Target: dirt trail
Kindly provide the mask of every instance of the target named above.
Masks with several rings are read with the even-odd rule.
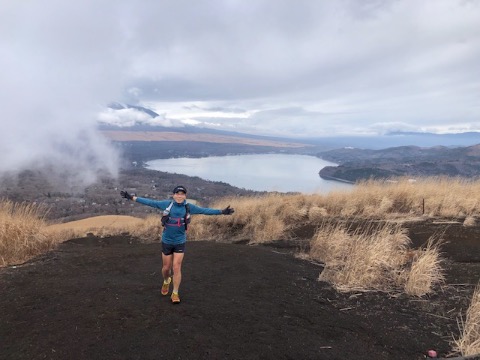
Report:
[[[456,314],[467,305],[473,286],[446,287],[443,292],[428,299],[414,301],[402,295],[393,297],[383,293],[338,294],[328,284],[316,281],[322,267],[296,258],[288,250],[271,247],[226,244],[210,242],[188,242],[184,266],[180,305],[172,305],[169,298],[160,296],[160,244],[140,244],[131,237],[102,238],[92,237],[68,241],[54,251],[23,266],[0,270],[0,359],[294,359],[422,359],[426,349],[435,348],[442,354],[448,351],[452,333],[457,333]],[[449,270],[452,274],[465,272],[450,262]],[[479,266],[470,268],[472,278],[480,276]]]

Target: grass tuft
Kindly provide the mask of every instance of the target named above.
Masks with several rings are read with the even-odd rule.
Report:
[[[461,353],[464,356],[471,356],[480,354],[480,285],[477,286],[472,297],[471,303],[466,313],[465,319],[459,319],[460,338],[454,340],[454,351]]]
[[[72,235],[69,233],[59,232],[50,234],[46,232],[46,224],[45,219],[47,208],[33,204],[21,203],[15,203],[11,201],[0,201],[0,266],[4,266],[22,263],[37,255],[45,253],[53,248],[67,236]]]
[[[324,263],[325,267],[318,280],[329,282],[339,291],[369,290],[369,289],[388,290],[397,285],[399,275],[405,262],[406,254],[410,240],[400,225],[386,222],[372,222],[358,223],[350,228],[346,228],[344,224],[339,223],[325,222],[318,230],[312,242],[310,254],[311,258]]]
[[[406,273],[406,278],[404,286],[405,292],[410,295],[420,297],[432,292],[435,285],[443,283],[445,279],[443,269],[441,265],[442,261],[440,250],[441,240],[436,240],[435,237],[431,237],[428,241],[425,249],[420,249],[413,258],[413,259],[410,269]]]

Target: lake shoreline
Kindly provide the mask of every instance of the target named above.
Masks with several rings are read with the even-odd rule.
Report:
[[[356,183],[349,180],[339,178],[331,176],[323,176],[319,174],[319,177],[325,180],[331,181],[335,181],[343,183],[350,184],[354,185]]]
[[[289,193],[325,193],[335,189],[349,187],[353,184],[338,178],[324,179],[318,172],[323,168],[329,166],[338,166],[336,164],[312,155],[288,154],[270,154],[233,155],[225,156],[212,156],[201,158],[192,158],[188,157],[151,160],[145,163],[145,168],[171,173],[183,174],[189,176],[196,176],[209,181],[223,182],[235,187],[257,191]]]

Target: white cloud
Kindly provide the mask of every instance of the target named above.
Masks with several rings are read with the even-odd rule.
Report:
[[[114,109],[108,108],[101,112],[100,111],[98,118],[99,122],[117,126],[122,127],[129,127],[133,126],[137,124],[147,124],[154,123],[152,117],[146,113],[132,108],[118,109]]]
[[[123,36],[119,18],[104,16],[112,14],[112,9],[92,1],[73,3],[49,0],[45,2],[28,1],[3,3],[0,15],[0,41],[2,45],[2,55],[0,62],[2,96],[0,98],[3,137],[0,143],[0,174],[16,172],[25,169],[48,169],[50,175],[56,175],[63,185],[67,183],[83,185],[92,182],[99,170],[115,175],[118,167],[117,154],[103,137],[96,132],[96,114],[103,104],[120,95],[124,79],[120,76],[124,61],[117,59]]]
[[[103,124],[114,125],[120,127],[130,127],[136,125],[146,125],[170,127],[180,127],[184,126],[184,123],[175,119],[167,118],[163,115],[153,117],[143,111],[133,108],[127,108],[117,109],[107,108],[98,114],[98,121]]]
[[[143,90],[137,100],[147,103],[204,103],[203,109],[211,107],[244,109],[247,116],[227,116],[227,112],[211,115],[206,109],[190,114],[189,122],[203,124],[207,116],[222,126],[269,134],[287,134],[321,135],[325,132],[371,132],[375,123],[403,123],[410,129],[439,129],[459,121],[472,124],[479,120],[480,112],[477,102],[480,90],[480,68],[476,65],[480,52],[480,40],[476,35],[480,30],[480,3],[457,0],[397,1],[370,1],[362,2],[346,0],[337,2],[287,1],[274,2],[266,0],[253,3],[235,2],[197,2],[186,11],[183,3],[153,6],[150,10],[152,17],[160,11],[171,15],[166,22],[146,21],[137,28],[138,34],[144,35],[138,48],[143,55],[135,58],[136,85]],[[167,117],[183,118],[184,112],[172,110],[165,113]],[[290,113],[292,108],[303,109],[303,115]]]

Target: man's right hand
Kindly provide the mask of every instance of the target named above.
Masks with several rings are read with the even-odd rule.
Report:
[[[120,193],[122,197],[128,200],[133,200],[133,196],[131,195],[126,191],[121,191]]]

